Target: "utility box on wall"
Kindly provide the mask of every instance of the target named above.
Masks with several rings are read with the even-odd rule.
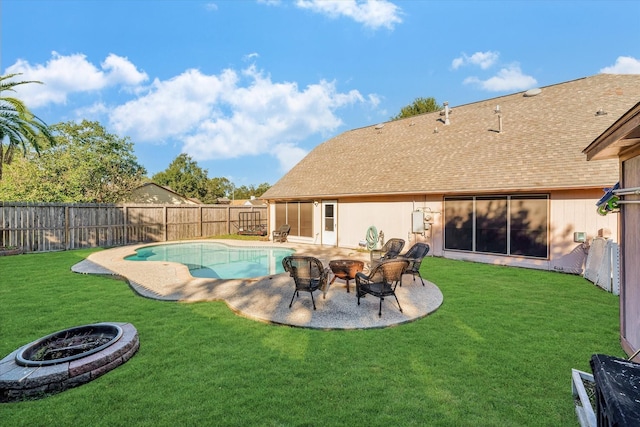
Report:
[[[413,211],[412,214],[412,232],[415,233],[424,233],[425,229],[424,218],[424,213],[421,211]]]
[[[579,243],[585,243],[587,239],[587,237],[586,232],[574,232],[574,242]]]

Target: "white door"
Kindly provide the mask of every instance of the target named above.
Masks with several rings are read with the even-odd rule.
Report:
[[[332,246],[336,246],[337,242],[337,201],[322,201],[322,225],[323,229],[322,236],[322,245]]]

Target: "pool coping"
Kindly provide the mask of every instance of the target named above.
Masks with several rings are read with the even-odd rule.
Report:
[[[134,291],[141,296],[158,300],[182,302],[223,301],[238,315],[262,322],[300,327],[323,329],[358,329],[388,327],[413,321],[424,317],[438,309],[443,302],[443,295],[436,285],[425,280],[425,287],[419,279],[415,282],[411,275],[404,275],[402,285],[395,290],[404,312],[399,311],[394,298],[383,300],[382,317],[378,316],[379,299],[370,297],[362,299],[358,307],[354,291],[347,293],[345,284],[338,279],[331,285],[324,299],[320,292],[314,294],[317,310],[313,310],[309,293],[302,293],[294,299],[292,307],[288,308],[294,289],[292,279],[286,272],[252,279],[222,279],[194,278],[189,273],[188,267],[177,263],[162,261],[128,261],[123,258],[135,254],[136,249],[146,246],[192,242],[215,242],[237,247],[273,247],[294,249],[296,254],[314,256],[321,260],[326,267],[332,259],[356,259],[368,262],[369,252],[350,249],[305,244],[215,239],[194,240],[141,244],[108,249],[93,253],[83,261],[73,266],[71,270],[77,273],[109,275],[125,279]]]

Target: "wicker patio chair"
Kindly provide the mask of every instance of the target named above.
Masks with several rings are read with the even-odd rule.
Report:
[[[281,225],[279,229],[272,232],[272,238],[274,242],[278,241],[282,243],[287,241],[287,238],[290,231],[290,225],[286,224],[282,225]]]
[[[381,249],[377,250],[372,250],[370,253],[371,265],[371,269],[373,269],[377,263],[381,262],[382,260],[386,260],[396,258],[400,254],[406,242],[402,239],[396,238],[392,238],[385,243]]]
[[[289,272],[295,283],[295,289],[290,302],[289,308],[291,308],[294,298],[300,291],[309,292],[311,296],[313,308],[316,309],[315,302],[313,296],[313,292],[319,290],[323,292],[325,299],[328,286],[328,269],[324,268],[322,262],[316,258],[304,256],[287,256],[282,261],[285,271]]]
[[[409,265],[404,274],[413,274],[413,281],[415,281],[416,274],[421,279],[423,287],[425,286],[424,281],[420,274],[420,269],[421,263],[423,259],[428,253],[430,249],[429,245],[425,243],[416,243],[404,254],[398,256],[398,259],[404,259],[409,261]]]
[[[380,298],[379,309],[379,316],[381,316],[382,301],[388,296],[394,296],[398,305],[400,312],[403,312],[396,295],[395,290],[402,277],[405,270],[409,265],[409,260],[395,258],[397,259],[384,260],[375,266],[369,275],[362,273],[356,273],[356,293],[358,306],[360,303],[360,299],[367,294]]]

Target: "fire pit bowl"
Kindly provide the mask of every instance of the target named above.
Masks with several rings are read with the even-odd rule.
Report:
[[[100,351],[116,342],[123,334],[122,328],[115,324],[104,323],[100,324],[86,325],[67,329],[51,334],[23,347],[16,355],[16,363],[23,366],[44,366],[67,362],[85,357]]]
[[[0,360],[0,403],[40,398],[86,383],[114,369],[129,360],[139,350],[139,340],[137,331],[131,323],[98,323],[70,328],[48,335],[18,349]]]

